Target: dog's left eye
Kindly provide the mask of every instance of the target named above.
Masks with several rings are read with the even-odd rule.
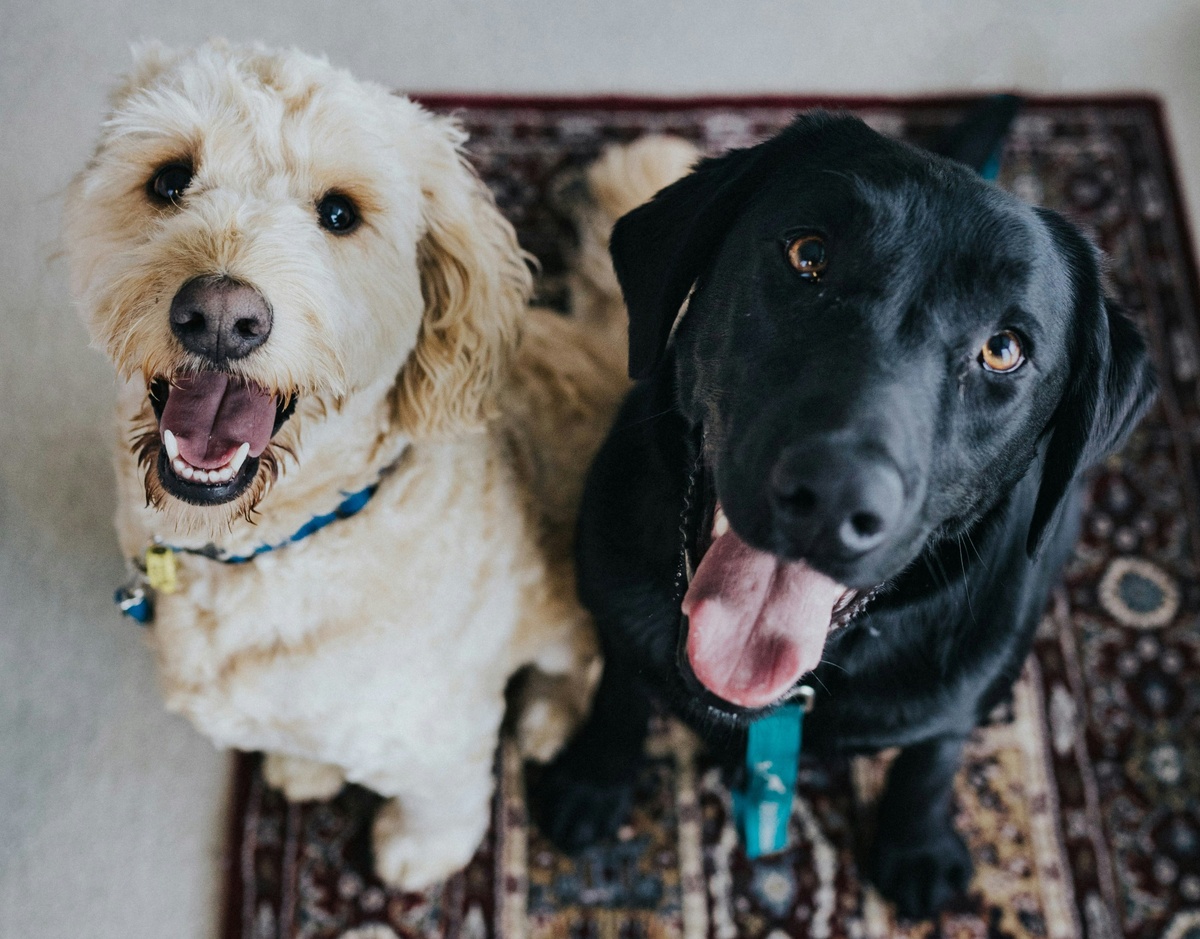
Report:
[[[193,176],[193,170],[191,166],[185,163],[173,163],[162,167],[156,172],[149,182],[148,191],[151,197],[158,202],[177,204],[190,184]]]
[[[357,226],[359,219],[354,203],[346,196],[335,193],[330,193],[323,197],[317,204],[318,215],[321,226],[331,232],[339,234],[346,234]]]
[[[790,240],[787,245],[787,255],[789,263],[806,280],[816,281],[827,268],[826,251],[824,241],[821,237],[814,235],[805,235]]]
[[[985,370],[1001,373],[1011,373],[1022,365],[1025,360],[1025,356],[1019,337],[1012,331],[1006,330],[991,337],[985,342],[979,354],[978,360]]]

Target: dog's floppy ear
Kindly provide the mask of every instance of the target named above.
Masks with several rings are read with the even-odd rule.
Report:
[[[395,391],[395,408],[401,428],[414,435],[455,433],[478,428],[494,413],[495,395],[518,340],[520,321],[532,291],[532,275],[511,225],[497,209],[493,196],[460,152],[467,136],[452,119],[422,114],[429,140],[420,179],[424,201],[424,234],[417,250],[425,309],[417,343],[402,370]]]
[[[1158,386],[1145,342],[1133,323],[1103,293],[1095,248],[1064,218],[1047,210],[1038,210],[1070,271],[1074,293],[1073,346],[1067,385],[1048,426],[1049,436],[1041,484],[1027,539],[1027,552],[1032,556],[1073,479],[1122,445],[1152,401]]]
[[[763,145],[700,161],[692,173],[660,191],[651,201],[623,216],[615,225],[609,246],[629,315],[629,375],[635,379],[649,376],[662,358],[675,318],[699,274],[705,269],[760,175],[756,170],[762,160]]]

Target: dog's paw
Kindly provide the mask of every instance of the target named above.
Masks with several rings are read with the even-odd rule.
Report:
[[[545,764],[556,756],[587,714],[601,670],[600,658],[577,645],[556,659],[551,657],[555,649],[547,649],[547,661],[541,662],[525,674],[509,704],[510,712],[517,714],[513,728],[518,750],[523,759]]]
[[[404,811],[397,799],[390,799],[377,811],[372,830],[372,847],[376,874],[386,885],[405,891],[419,891],[445,880],[467,865],[486,833],[486,828],[468,827],[442,829],[433,834],[414,832],[406,823]]]
[[[628,816],[633,802],[633,781],[601,782],[583,777],[571,771],[561,760],[546,767],[530,794],[532,814],[542,833],[560,849],[568,853],[575,853],[601,840],[612,837]]]
[[[929,919],[934,917],[951,902],[965,894],[972,878],[973,866],[969,851],[962,838],[948,825],[944,830],[919,841],[904,841],[880,835],[874,846],[870,862],[870,879],[881,894],[895,905],[898,916],[905,919]]]
[[[338,793],[346,780],[341,768],[333,765],[278,753],[269,753],[264,760],[262,770],[263,776],[268,785],[282,792],[290,802],[319,801],[330,799]]]
[[[525,706],[516,723],[515,734],[518,750],[523,759],[541,763],[549,762],[561,749],[570,734],[579,722],[578,713],[561,702],[545,698],[533,700]]]

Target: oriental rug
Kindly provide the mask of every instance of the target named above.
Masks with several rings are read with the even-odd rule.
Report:
[[[388,891],[370,875],[369,822],[379,798],[352,786],[328,803],[289,805],[263,784],[256,756],[239,757],[229,857],[226,939],[485,939],[740,939],[918,937],[1200,939],[1200,480],[1200,327],[1195,266],[1160,106],[1148,98],[1028,100],[1003,153],[1000,184],[1025,199],[1063,211],[1087,230],[1107,252],[1110,288],[1145,329],[1160,369],[1162,396],[1127,448],[1095,473],[1081,543],[1038,633],[1036,647],[1008,709],[975,736],[957,784],[957,818],[977,864],[970,896],[934,924],[900,924],[860,877],[858,863],[888,756],[836,764],[804,763],[791,822],[792,847],[783,854],[749,863],[738,848],[722,777],[685,730],[664,720],[656,724],[634,814],[616,840],[571,859],[555,852],[528,821],[522,767],[509,741],[499,747],[493,829],[467,870],[421,895]],[[431,108],[457,112],[471,134],[469,153],[540,266],[539,299],[562,305],[572,232],[557,202],[563,181],[610,143],[650,132],[678,133],[712,153],[755,142],[784,126],[798,109],[819,104],[851,110],[885,133],[924,143],[966,112],[967,99],[890,100],[732,99],[685,100],[422,98]]]

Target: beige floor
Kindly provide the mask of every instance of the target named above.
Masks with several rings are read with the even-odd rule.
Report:
[[[188,939],[214,936],[227,769],[225,760],[186,725],[161,713],[150,658],[133,628],[116,617],[108,598],[123,569],[109,526],[113,489],[106,452],[112,380],[70,311],[61,262],[54,257],[62,188],[85,159],[111,77],[125,65],[129,41],[148,36],[184,45],[215,34],[319,50],[366,77],[413,90],[676,93],[757,91],[894,93],[947,89],[1150,90],[1166,97],[1195,222],[1200,198],[1200,0],[897,2],[786,0],[612,0],[581,2],[454,0],[289,0],[204,0],[168,5],[142,0],[0,0],[0,551],[0,939]]]

